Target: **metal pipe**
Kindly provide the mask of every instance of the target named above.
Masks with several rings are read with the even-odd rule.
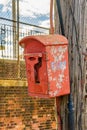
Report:
[[[50,0],[50,34],[53,34],[54,33],[53,20],[53,16],[52,18],[53,12],[53,0]]]
[[[61,113],[60,115],[61,109],[60,111],[61,108],[60,107],[61,103],[60,105],[61,101],[61,98],[57,97],[56,98],[56,102],[57,110],[57,114],[58,126],[58,130],[62,130],[62,124]]]
[[[68,124],[69,130],[75,130],[74,119],[74,108],[72,100],[72,94],[70,94],[68,98],[68,103],[69,101],[68,106],[68,121],[69,123]]]
[[[59,18],[61,29],[62,36],[63,34],[65,36],[64,26],[63,22],[62,13],[60,2],[60,0],[56,0],[58,13],[59,14]]]

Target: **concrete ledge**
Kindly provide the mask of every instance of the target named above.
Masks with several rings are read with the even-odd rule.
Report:
[[[12,87],[13,86],[21,86],[19,87],[24,86],[28,86],[27,81],[21,80],[0,80],[0,87],[3,86],[9,87],[7,86],[11,87],[10,86]]]

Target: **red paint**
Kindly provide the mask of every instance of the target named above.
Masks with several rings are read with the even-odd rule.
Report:
[[[28,91],[30,96],[34,96],[46,98],[44,97],[53,97],[65,95],[70,93],[69,76],[68,57],[68,43],[67,39],[63,36],[59,35],[47,35],[45,36],[29,36],[22,39],[19,43],[23,48],[24,46],[24,53],[26,64],[26,68],[28,83]]]
[[[61,105],[61,98],[60,97],[56,97],[56,102],[57,110],[57,114],[58,118],[57,116],[58,124],[58,130],[62,130],[62,124],[61,113],[60,115],[61,111],[61,108],[60,110],[61,107],[60,108]]]

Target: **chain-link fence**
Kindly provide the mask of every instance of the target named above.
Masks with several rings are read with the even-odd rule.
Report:
[[[23,48],[19,47],[18,45],[18,41],[17,37],[19,36],[19,39],[19,40],[25,36],[34,35],[38,35],[49,34],[49,6],[45,8],[45,12],[43,8],[44,7],[46,7],[42,5],[46,3],[45,2],[49,5],[49,0],[45,0],[45,1],[41,3],[41,0],[37,1],[39,2],[40,1],[39,5],[36,6],[35,0],[4,0],[2,1],[0,0],[0,12],[1,10],[0,17],[0,60],[0,78],[7,79],[14,79],[21,78],[21,79],[26,77],[25,70],[25,64],[23,60]],[[19,7],[17,4],[19,1]],[[18,28],[18,23],[19,25],[19,31]],[[19,14],[18,12],[19,10]],[[17,34],[19,33],[19,35]]]
[[[19,17],[19,21],[25,23],[33,25],[35,25],[43,27],[49,28],[49,18],[50,14],[49,16],[50,10],[50,0],[43,0],[45,1],[38,0],[38,2],[35,0],[0,0],[0,19],[5,19],[6,21],[6,19],[10,20],[17,21],[17,17]],[[0,22],[2,22],[1,20]]]
[[[13,58],[17,59],[18,55],[18,49],[17,34],[17,28],[13,26],[5,24],[0,24],[0,58],[4,59],[8,58],[6,59],[15,59]],[[27,24],[26,25],[21,23],[20,22],[19,35],[19,39],[20,39],[26,36],[33,35],[40,35],[47,34],[49,33],[49,29],[46,30],[45,28],[35,27],[37,26],[31,26]],[[20,46],[19,51],[19,55],[20,57],[23,53],[23,50]]]
[[[38,1],[37,5],[35,0],[4,0],[2,1],[0,0],[0,11],[1,9],[0,18],[0,58],[7,58],[5,57],[12,58],[17,58],[18,54],[18,41],[17,37],[19,36],[19,40],[25,36],[30,35],[34,35],[49,34],[49,13],[50,3],[49,5],[50,0],[44,0],[44,2],[41,2],[41,0],[38,0]],[[23,50],[23,49],[20,48],[20,52],[19,54],[20,56]],[[18,23],[19,25],[19,31],[18,28]],[[18,34],[19,32],[19,35]]]

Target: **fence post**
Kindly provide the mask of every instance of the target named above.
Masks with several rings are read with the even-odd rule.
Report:
[[[18,79],[20,79],[20,62],[19,49],[19,43],[18,45],[19,41],[19,0],[17,0],[17,42],[18,50],[17,48],[18,52],[18,64],[17,62],[18,70]]]

